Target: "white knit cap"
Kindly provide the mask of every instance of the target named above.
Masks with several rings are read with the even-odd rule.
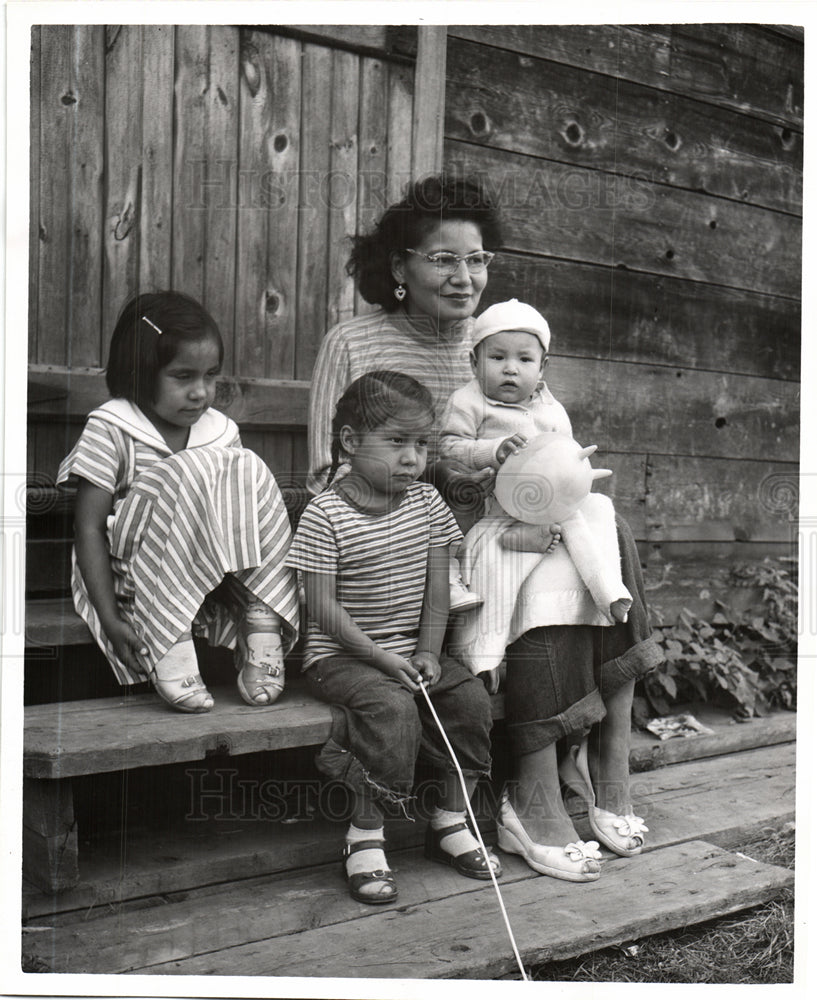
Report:
[[[489,307],[476,319],[473,333],[472,348],[476,347],[481,341],[490,336],[502,332],[524,332],[534,335],[542,345],[544,352],[548,354],[550,339],[550,331],[547,321],[536,309],[514,298],[508,301],[497,303]]]

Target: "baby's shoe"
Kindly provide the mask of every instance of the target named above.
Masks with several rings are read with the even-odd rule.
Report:
[[[450,588],[450,601],[449,608],[450,612],[463,612],[480,606],[484,603],[484,599],[479,595],[469,590],[463,582],[459,573],[452,573],[449,580]]]
[[[188,634],[176,642],[162,659],[158,661],[150,674],[150,679],[158,695],[173,708],[186,713],[206,713],[212,709],[214,702],[199,673],[196,654],[192,636]]]
[[[284,688],[285,674],[281,633],[281,619],[274,611],[260,601],[252,601],[247,607],[239,625],[235,655],[238,672],[237,686],[244,701],[253,706],[268,706],[277,700]]]

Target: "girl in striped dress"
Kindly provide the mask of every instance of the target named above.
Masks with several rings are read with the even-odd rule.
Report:
[[[283,562],[291,539],[287,513],[272,474],[255,454],[242,448],[236,424],[211,406],[223,357],[223,343],[215,321],[197,301],[175,291],[136,296],[125,306],[113,333],[106,379],[112,399],[91,412],[79,441],[60,466],[58,483],[77,477],[72,586],[75,606],[107,657],[119,683],[129,685],[150,679],[160,697],[178,711],[209,712],[214,702],[199,673],[191,631],[206,636],[210,644],[235,648],[238,690],[250,705],[272,704],[284,687],[283,656],[298,634],[298,604],[293,575]]]
[[[302,574],[309,613],[304,669],[311,691],[333,705],[332,735],[317,759],[320,771],[351,789],[354,804],[344,852],[346,877],[352,897],[364,903],[387,904],[396,898],[397,888],[383,852],[383,802],[405,807],[411,792],[418,753],[442,770],[439,802],[426,833],[426,856],[449,865],[470,878],[490,879],[489,864],[465,821],[465,799],[452,763],[419,688],[426,685],[462,768],[469,793],[490,768],[490,701],[483,684],[460,663],[440,653],[449,610],[448,548],[462,538],[455,521],[434,486],[416,481],[424,470],[434,419],[432,396],[417,380],[393,371],[372,371],[355,380],[338,401],[332,427],[332,463],[328,487],[311,501],[301,518],[287,561]],[[348,462],[351,470],[333,482],[341,462]],[[498,861],[491,855],[490,864],[498,872]]]

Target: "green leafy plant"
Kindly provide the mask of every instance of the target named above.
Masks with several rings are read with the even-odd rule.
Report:
[[[772,708],[795,709],[796,703],[797,603],[796,561],[792,559],[767,560],[760,563],[739,564],[732,569],[730,582],[735,586],[756,588],[760,593],[760,605],[738,612],[722,602],[716,602],[716,612],[709,622],[684,609],[674,625],[659,629],[657,635],[666,657],[665,662],[643,680],[643,692],[652,710],[659,715],[669,714],[675,705],[695,700],[724,705],[746,715],[762,714]]]

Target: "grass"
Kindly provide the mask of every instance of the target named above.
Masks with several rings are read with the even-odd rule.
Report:
[[[532,970],[532,978],[538,981],[718,984],[776,984],[793,982],[793,919],[794,901],[793,892],[787,891],[777,899],[742,912],[560,962],[549,963]],[[767,838],[746,843],[735,849],[755,860],[794,869],[794,829],[786,829]]]

